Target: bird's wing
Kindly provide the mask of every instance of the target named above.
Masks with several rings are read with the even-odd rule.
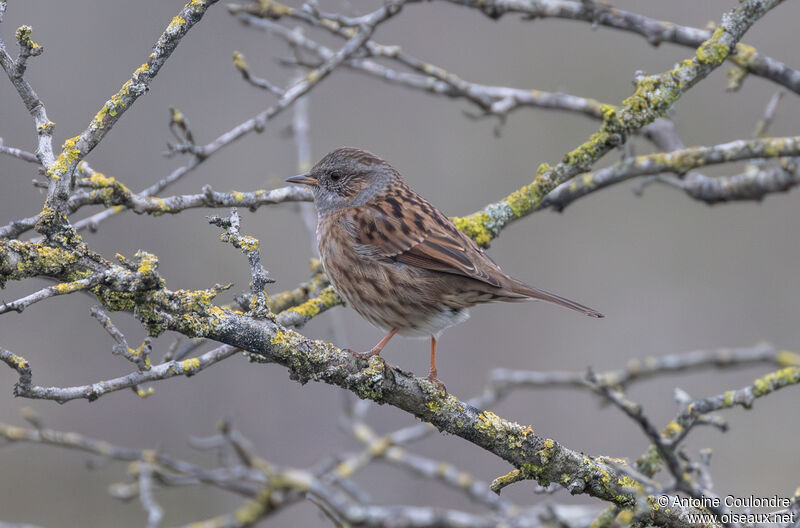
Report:
[[[364,257],[393,262],[397,262],[430,270],[467,277],[507,291],[507,300],[527,297],[549,301],[594,317],[604,317],[601,313],[576,302],[533,287],[506,275],[492,259],[468,237],[456,228],[454,224],[431,205],[419,198],[420,202],[401,207],[399,201],[390,199],[376,203],[352,208],[344,223],[345,227],[356,240],[356,250]]]
[[[402,208],[398,201],[391,199],[353,208],[347,227],[357,240],[359,254],[370,257],[389,260],[434,271],[464,276],[501,288],[501,279],[506,277],[497,265],[468,237],[462,233],[443,215],[426,201],[423,207],[412,206]]]

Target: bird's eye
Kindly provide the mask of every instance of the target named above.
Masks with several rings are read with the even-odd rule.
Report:
[[[335,182],[340,180],[342,176],[340,172],[336,171],[330,173],[330,179]]]

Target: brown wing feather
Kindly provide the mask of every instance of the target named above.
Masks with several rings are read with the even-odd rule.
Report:
[[[471,239],[456,228],[454,224],[434,207],[406,187],[400,190],[402,197],[390,195],[383,200],[358,207],[353,209],[346,227],[357,240],[359,254],[373,258],[397,262],[430,270],[462,276],[477,280],[504,291],[506,300],[533,298],[552,302],[594,317],[604,317],[599,312],[576,302],[530,286],[503,273],[499,266]],[[413,207],[402,207],[401,203],[412,202]]]
[[[393,208],[395,201],[391,199],[359,207],[352,217],[352,231],[361,247],[360,253],[436,271],[469,277],[499,288],[504,287],[501,281],[504,276],[499,268],[472,240],[462,233],[445,217],[426,202],[428,215],[417,221],[411,208]]]

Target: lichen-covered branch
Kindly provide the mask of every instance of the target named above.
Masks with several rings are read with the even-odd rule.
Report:
[[[761,167],[752,164],[741,174],[727,176],[711,177],[695,172],[690,173],[682,178],[677,178],[663,175],[656,178],[660,182],[675,187],[685,192],[694,199],[710,204],[722,203],[732,201],[759,201],[769,194],[786,192],[800,184],[800,158],[783,158],[775,166]]]
[[[63,282],[40,290],[15,301],[0,303],[0,315],[12,311],[21,313],[26,307],[54,296],[63,295],[85,290],[95,286],[105,279],[102,275],[93,274],[88,277],[67,282]]]
[[[55,162],[52,145],[52,136],[55,124],[48,119],[44,105],[33,88],[24,76],[26,67],[25,63],[27,58],[33,55],[33,50],[37,50],[39,55],[44,49],[32,39],[32,28],[28,26],[22,26],[16,30],[15,35],[21,50],[17,60],[13,59],[7,50],[4,42],[0,37],[0,65],[4,70],[21,98],[27,110],[33,118],[38,137],[37,157],[40,162],[48,166]],[[4,11],[7,3],[3,0],[0,4],[0,10]]]
[[[268,304],[268,299],[264,289],[267,284],[275,282],[261,263],[261,256],[258,240],[251,236],[240,234],[240,218],[237,211],[234,207],[227,219],[214,216],[209,218],[209,222],[226,230],[219,239],[224,242],[228,242],[241,251],[247,257],[251,271],[251,302],[249,311],[253,316],[261,318],[266,317],[271,314]]]
[[[276,322],[283,326],[300,328],[312,318],[326,311],[331,308],[344,304],[343,300],[332,286],[328,286],[323,289],[314,297],[309,298],[301,303],[281,311],[277,316]]]
[[[262,206],[287,202],[310,201],[311,195],[306,188],[298,186],[288,186],[270,190],[260,190],[244,192],[234,191],[222,192],[216,191],[209,185],[202,186],[201,193],[171,196],[162,198],[135,193],[113,177],[107,177],[100,173],[96,173],[90,181],[95,190],[75,193],[67,202],[68,215],[87,205],[104,205],[111,213],[128,209],[138,214],[150,214],[156,216],[167,214],[177,214],[185,210],[197,208],[211,208],[244,207],[255,210]],[[12,238],[34,227],[39,217],[35,216],[26,219],[14,221],[0,228],[0,238]],[[75,223],[76,228],[87,226],[92,222],[102,221],[103,217],[90,217],[94,219]]]
[[[500,525],[533,527],[579,519],[590,519],[596,512],[592,506],[557,506],[511,507],[486,513],[473,513],[434,507],[418,507],[403,505],[369,505],[348,494],[350,479],[335,475],[338,471],[335,465],[306,468],[279,467],[258,456],[243,436],[223,421],[220,435],[192,441],[194,447],[214,454],[232,450],[236,455],[235,460],[210,469],[154,449],[134,449],[122,447],[73,432],[63,432],[42,427],[26,428],[0,423],[0,440],[6,443],[32,443],[78,451],[120,462],[129,462],[128,470],[135,481],[116,483],[108,488],[111,495],[121,500],[141,499],[150,519],[162,511],[154,497],[159,488],[204,484],[235,493],[245,498],[245,502],[231,513],[191,523],[192,527],[231,527],[250,526],[305,498],[317,505],[328,515],[352,525],[375,527],[395,526],[472,528],[490,528]],[[493,495],[497,503],[504,503],[499,497]]]
[[[681,62],[672,69],[657,75],[643,76],[637,79],[637,87],[635,93],[623,101],[620,107],[604,106],[604,125],[584,143],[566,154],[561,163],[553,167],[547,164],[540,165],[535,180],[498,202],[490,204],[480,211],[466,217],[458,217],[453,219],[457,226],[482,246],[487,247],[506,225],[541,208],[544,197],[555,188],[579,174],[588,171],[592,164],[615,147],[625,143],[627,135],[651,123],[666,112],[684,93],[722,64],[738,41],[755,21],[779,4],[782,0],[755,1],[746,0],[737,7],[723,16],[722,21],[712,35],[697,48],[695,55]]]
[[[560,211],[576,200],[592,192],[636,177],[666,173],[678,174],[679,178],[662,179],[667,183],[683,189],[694,198],[709,203],[732,200],[758,200],[767,194],[787,190],[800,182],[800,178],[797,174],[797,161],[793,157],[800,155],[800,136],[781,138],[761,138],[749,140],[740,140],[708,147],[692,147],[671,152],[637,156],[598,171],[586,173],[580,178],[563,183],[545,196],[540,203],[540,208],[550,207]],[[783,158],[776,167],[754,168],[743,175],[730,177],[711,177],[689,172],[704,166],[744,160]]]
[[[595,1],[557,0],[445,0],[449,2],[479,10],[492,18],[498,18],[508,13],[520,14],[526,19],[532,20],[550,18],[573,20],[639,34],[654,46],[667,42],[694,48],[698,47],[712,36],[713,30],[695,28],[655,19]],[[763,55],[750,45],[739,43],[727,59],[744,72],[757,75],[783,86],[800,95],[800,72],[773,58]]]
[[[699,420],[709,413],[738,406],[749,410],[756,399],[763,397],[783,388],[800,383],[800,366],[790,365],[754,380],[752,384],[737,390],[730,390],[718,395],[692,401],[679,415],[674,421],[680,426],[680,435],[676,436],[674,442],[680,441]]]
[[[552,440],[540,437],[530,428],[506,420],[489,411],[482,411],[447,394],[426,380],[387,366],[379,356],[365,362],[330,344],[311,340],[268,319],[257,319],[211,305],[216,290],[192,292],[168,290],[156,272],[156,260],[151,256],[141,256],[135,275],[138,282],[134,295],[112,283],[95,293],[109,309],[132,309],[153,336],[170,329],[191,337],[204,337],[228,345],[227,351],[233,354],[233,349],[246,349],[255,360],[282,364],[289,369],[291,377],[302,382],[320,381],[350,390],[360,397],[395,406],[445,431],[463,438],[499,456],[544,485],[555,482],[569,488],[572,493],[584,493],[621,505],[632,505],[636,496],[618,482],[626,482],[615,468],[601,458],[587,457]],[[17,241],[0,242],[0,275],[20,278],[14,275],[46,268],[54,276],[70,274],[89,257],[75,258],[55,266],[37,251],[42,244]],[[153,367],[149,370],[112,381],[111,387],[124,388],[162,377],[190,373],[203,366],[203,359],[197,358]],[[108,382],[56,394],[63,399],[94,397],[110,389]],[[30,366],[25,362],[27,378],[16,385],[18,394],[52,397],[47,388],[33,387],[30,382]],[[109,264],[108,274],[128,272],[123,267]],[[39,262],[26,262],[19,271],[15,263],[23,261],[23,257]],[[220,358],[208,358],[209,364]]]
[[[111,97],[94,117],[87,128],[79,135],[65,141],[60,153],[54,163],[44,162],[50,182],[45,207],[54,210],[56,222],[64,222],[68,213],[67,205],[73,185],[73,174],[78,164],[103,138],[135,101],[148,90],[153,79],[185,35],[203,16],[208,8],[219,0],[191,0],[171,21],[154,46],[146,62],[136,69],[130,79],[124,83],[120,90]]]
[[[113,353],[122,357],[135,364],[142,371],[150,369],[151,363],[149,355],[152,349],[150,338],[145,339],[140,346],[134,349],[129,346],[124,335],[113,323],[109,316],[97,306],[93,306],[90,311],[91,315],[99,322],[116,343],[112,348]]]
[[[222,345],[196,357],[180,361],[169,361],[156,365],[152,365],[145,370],[137,370],[126,375],[85,385],[68,387],[40,386],[32,384],[32,367],[26,359],[0,347],[0,360],[18,372],[20,377],[14,388],[14,395],[25,398],[50,400],[62,403],[77,399],[95,400],[103,395],[125,389],[132,389],[141,397],[149,396],[153,392],[139,388],[145,383],[162,380],[178,376],[192,376],[209,367],[235,354],[239,350],[234,347]]]
[[[388,46],[369,40],[365,45],[370,56],[392,59],[419,72],[417,73],[395,70],[368,58],[353,57],[343,64],[349,68],[388,82],[452,98],[463,98],[477,105],[484,113],[503,117],[519,107],[530,107],[577,112],[596,119],[603,119],[602,103],[594,99],[575,96],[570,94],[485,85],[469,82],[437,66],[420,60],[406,53],[398,46]],[[335,54],[332,50],[299,32],[290,29],[267,18],[260,18],[254,14],[243,12],[240,7],[231,9],[241,22],[248,26],[266,30],[279,36],[290,44],[311,52],[321,60],[328,60]],[[317,18],[308,13],[288,8],[287,16],[295,18],[343,37],[351,34],[351,29],[332,24],[330,20]]]
[[[624,388],[635,382],[645,381],[654,377],[711,368],[722,369],[737,368],[760,364],[769,364],[781,367],[800,366],[800,354],[787,350],[780,350],[768,344],[760,344],[747,348],[724,348],[712,350],[699,350],[686,353],[631,359],[623,369],[593,373],[595,381],[593,385]],[[494,391],[506,392],[522,388],[540,388],[571,387],[583,389],[591,388],[586,379],[587,371],[564,371],[546,372],[504,369],[494,369],[491,374],[490,385]]]

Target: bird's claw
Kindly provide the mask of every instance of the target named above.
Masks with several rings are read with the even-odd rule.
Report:
[[[372,350],[367,352],[361,353],[355,351],[352,349],[348,348],[343,350],[358,359],[367,360],[373,356],[380,354]]]
[[[448,394],[446,386],[443,382],[436,377],[429,374],[425,379],[435,386],[441,391],[443,392],[445,396]]]

